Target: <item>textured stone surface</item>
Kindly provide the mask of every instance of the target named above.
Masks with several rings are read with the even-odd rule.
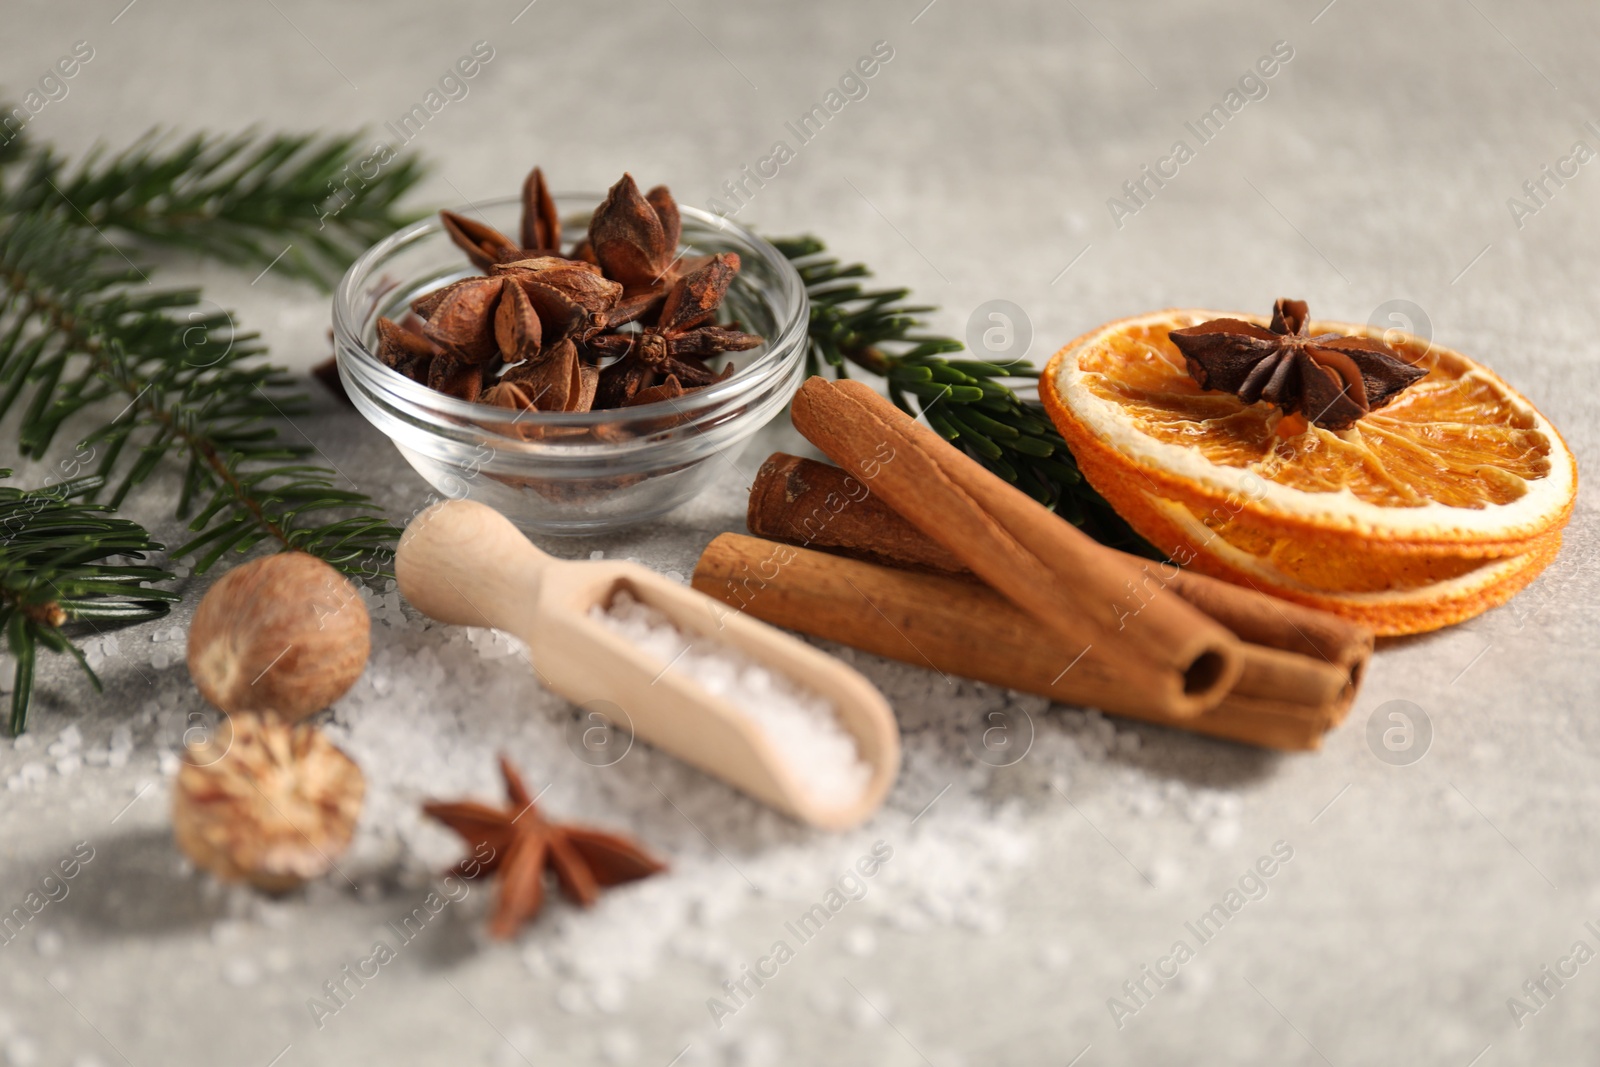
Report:
[[[914,760],[881,823],[844,843],[802,834],[657,756],[643,764],[699,819],[723,807],[731,871],[685,826],[662,843],[704,891],[677,949],[617,990],[569,981],[577,930],[557,918],[509,949],[478,940],[481,911],[454,913],[319,1032],[304,1002],[416,902],[412,883],[374,877],[269,904],[217,891],[183,869],[169,842],[162,761],[198,704],[167,632],[188,616],[117,634],[101,697],[57,659],[43,670],[31,749],[0,742],[0,774],[26,787],[0,793],[0,905],[9,912],[82,840],[95,858],[0,956],[0,1051],[15,1063],[600,1062],[715,1062],[965,1063],[1268,1062],[1580,1063],[1600,1038],[1600,963],[1583,966],[1543,1007],[1521,987],[1583,942],[1600,951],[1600,870],[1596,846],[1596,508],[1586,487],[1560,560],[1524,597],[1470,624],[1384,647],[1349,722],[1318,755],[1277,757],[1141,726],[1111,737],[1080,713],[983,696],[898,664],[862,664],[898,707]],[[1363,321],[1390,301],[1410,301],[1439,340],[1488,361],[1562,427],[1586,471],[1599,446],[1594,299],[1600,163],[1587,163],[1519,224],[1506,201],[1581,140],[1599,150],[1594,6],[1585,4],[1290,2],[982,5],[952,0],[810,6],[533,3],[218,6],[148,0],[104,5],[17,4],[0,50],[14,97],[81,38],[96,54],[29,130],[69,151],[125,143],[148,126],[338,128],[395,121],[480,39],[495,58],[413,141],[438,166],[423,193],[430,204],[506,194],[536,161],[561,189],[602,189],[625,168],[699,206],[784,139],[796,154],[739,214],[770,232],[812,231],[943,309],[938,325],[957,334],[983,301],[1013,300],[1032,321],[1032,359],[1100,321],[1168,304],[1265,311],[1277,295],[1307,298],[1318,316]],[[826,932],[719,1033],[704,1002],[876,835],[897,841],[923,879],[951,879],[969,855],[986,905],[963,921],[897,922],[919,899],[914,877],[881,889],[856,929]],[[459,754],[433,781],[401,781],[418,758],[382,755],[386,735],[369,702],[334,717],[388,797],[496,788],[487,762],[509,720],[454,707],[445,671],[429,692]],[[278,360],[303,369],[326,352],[327,300],[283,280],[175,263],[168,278],[205,278],[208,295],[264,334]],[[554,547],[576,557],[598,550],[686,574],[706,539],[742,524],[743,488],[765,448],[799,446],[777,426],[705,497],[649,530]],[[327,405],[298,426],[353,481],[402,515],[424,500],[424,486],[371,428]],[[1160,157],[1280,39],[1294,57],[1140,209],[1115,220],[1106,200]],[[1119,1030],[1106,1002],[1153,965],[1279,840],[1294,857]],[[1431,750],[1409,767],[1380,762],[1366,740],[1368,716],[1390,700],[1414,701],[1432,722]],[[475,661],[443,634],[399,629],[376,643],[485,673],[489,690],[534,701],[514,657]],[[1000,706],[1032,716],[1037,749],[1008,769],[980,765],[957,742]],[[787,130],[881,39],[894,57],[810,144]],[[940,837],[982,824],[986,804],[1019,854]],[[170,540],[163,487],[134,509]],[[427,746],[432,718],[397,724],[396,745]],[[449,854],[447,837],[399,839],[406,855]],[[111,734],[154,707],[128,753]],[[1540,1009],[1516,1024],[1506,1002],[1513,995]],[[46,754],[72,724],[84,740]]]

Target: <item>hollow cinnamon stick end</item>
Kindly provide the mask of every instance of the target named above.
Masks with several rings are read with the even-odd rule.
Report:
[[[810,488],[804,476],[804,459],[778,451],[770,456],[761,466],[751,486],[747,514],[747,529],[756,536],[787,540],[794,535],[783,528],[794,505]]]

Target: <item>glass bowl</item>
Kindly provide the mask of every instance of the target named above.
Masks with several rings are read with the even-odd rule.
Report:
[[[334,295],[333,322],[338,369],[345,389],[359,411],[393,441],[403,457],[442,495],[488,503],[529,533],[582,534],[616,529],[659,517],[701,491],[786,404],[803,377],[810,307],[802,280],[783,254],[747,229],[707,212],[680,205],[683,245],[688,255],[737,252],[742,265],[724,301],[721,316],[766,339],[760,347],[709,361],[715,370],[732,361],[736,371],[725,380],[676,399],[625,408],[586,412],[524,412],[460,400],[429,389],[382,364],[375,356],[378,318],[401,319],[416,296],[476,273],[435,216],[398,232],[371,247],[348,269]],[[586,232],[591,212],[604,198],[597,194],[566,194],[554,197],[568,240]],[[507,197],[460,210],[509,234],[518,233],[521,199]]]

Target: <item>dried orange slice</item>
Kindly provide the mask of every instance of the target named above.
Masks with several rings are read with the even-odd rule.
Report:
[[[1428,374],[1389,404],[1341,431],[1318,427],[1265,403],[1247,404],[1232,394],[1201,390],[1167,332],[1223,316],[1223,312],[1170,310],[1113,322],[1081,336],[1055,355],[1041,376],[1040,396],[1092,485],[1152,543],[1199,569],[1359,618],[1384,632],[1413,632],[1466,618],[1508,598],[1550,562],[1575,501],[1576,463],[1559,434],[1537,410],[1498,376],[1461,354],[1407,334],[1342,323],[1313,322],[1310,330],[1379,337]],[[1259,316],[1226,315],[1265,325]]]

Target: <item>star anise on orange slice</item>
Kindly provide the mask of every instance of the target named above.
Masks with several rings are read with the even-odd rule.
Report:
[[[1203,388],[1232,392],[1248,404],[1266,400],[1288,413],[1300,412],[1310,422],[1328,429],[1347,429],[1369,412],[1387,405],[1399,392],[1427,375],[1425,370],[1407,363],[1393,348],[1377,339],[1333,333],[1310,336],[1308,306],[1304,301],[1278,299],[1269,328],[1232,318],[1213,319],[1195,326],[1170,331],[1169,337],[1184,357],[1190,376]]]
[[[499,764],[506,783],[508,806],[501,809],[474,801],[432,802],[423,805],[423,812],[458,833],[473,851],[473,857],[481,857],[484,845],[493,852],[489,859],[469,858],[452,869],[460,877],[478,877],[497,872],[499,876],[499,891],[489,930],[496,938],[509,938],[540,911],[544,897],[546,868],[552,868],[561,891],[572,901],[587,908],[597,900],[600,889],[650,876],[667,868],[629,838],[582,826],[546,821],[512,763],[502,754]]]

